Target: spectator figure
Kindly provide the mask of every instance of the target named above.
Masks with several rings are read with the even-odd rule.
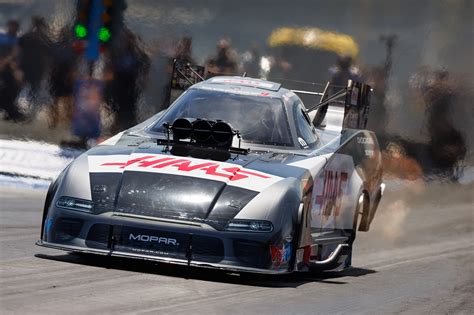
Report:
[[[361,78],[359,70],[357,67],[353,66],[353,62],[352,58],[347,56],[343,56],[338,58],[337,64],[329,69],[329,72],[331,76],[330,81],[331,87],[329,95],[336,93],[342,89],[347,86],[348,80],[351,80],[360,82]],[[328,108],[328,104],[319,108],[313,120],[313,125],[318,128],[323,128],[326,126],[324,120]]]
[[[70,25],[67,25],[61,30],[59,39],[52,44],[52,57],[50,79],[49,81],[50,85],[50,94],[53,100],[50,106],[49,119],[49,124],[50,128],[55,128],[59,121],[64,121],[69,124],[71,123],[73,112],[73,94],[74,84],[76,77],[76,68],[78,60],[77,55],[73,48],[73,42],[74,40]],[[64,113],[63,118],[60,117],[61,107],[64,109]]]
[[[9,20],[7,23],[7,32],[3,34],[0,34],[0,108],[4,113],[5,120],[20,121],[26,117],[19,109],[16,101],[22,87],[23,74],[21,72],[18,65],[18,57],[19,53],[18,40],[19,23],[15,20]]]
[[[342,56],[344,57],[339,57],[337,64],[329,69],[329,74],[330,72],[331,77],[330,81],[335,90],[333,93],[338,91],[343,88],[347,86],[348,79],[349,80],[361,82],[361,77],[358,67],[353,66],[353,62],[352,58],[347,56]]]
[[[364,73],[364,79],[365,83],[369,84],[374,91],[371,96],[371,102],[375,106],[371,106],[369,116],[368,125],[368,129],[375,131],[377,134],[378,140],[382,147],[386,145],[388,140],[388,136],[386,130],[387,121],[386,98],[386,92],[388,89],[388,84],[393,65],[393,59],[394,51],[398,41],[398,35],[394,34],[384,34],[379,37],[379,40],[384,44],[386,53],[384,63],[372,67],[368,67]]]
[[[146,81],[150,66],[150,58],[145,52],[140,39],[130,30],[124,26],[118,37],[109,49],[109,59],[106,66],[106,70],[110,75],[110,80],[106,83],[105,98],[112,111],[116,113],[116,117],[115,122],[112,127],[112,131],[115,132],[129,128],[137,123],[137,103]]]
[[[273,55],[269,58],[270,60],[271,67],[268,74],[268,79],[277,81],[278,82],[287,79],[291,78],[293,73],[294,67],[290,60],[291,53],[289,47],[278,47],[273,50]]]
[[[254,44],[253,44],[248,55],[248,59],[244,62],[243,66],[243,70],[246,72],[246,76],[254,78],[260,78],[261,67],[260,64],[261,59],[261,55],[256,45]]]
[[[189,63],[193,64],[195,63],[194,59],[192,55],[192,37],[188,36],[183,36],[180,40],[176,48],[175,59],[180,62],[185,63]]]
[[[428,136],[428,141],[421,142],[414,139],[401,138],[397,140],[402,147],[407,156],[416,160],[422,168],[423,172],[427,179],[433,179],[453,181],[457,181],[462,175],[465,157],[467,153],[466,140],[464,135],[465,129],[461,129],[455,123],[453,115],[460,110],[458,106],[465,104],[459,82],[454,82],[448,71],[444,70],[433,71],[430,67],[423,66],[410,78],[410,85],[414,91],[416,102],[411,102],[412,106],[417,106],[424,111],[426,119],[425,130]]]
[[[17,36],[19,29],[19,25],[18,21],[14,20],[8,20],[6,26],[7,32],[5,33],[0,33],[0,57],[4,58],[11,55],[18,42],[18,36]]]
[[[167,78],[168,78],[167,83],[164,87],[163,92],[164,98],[163,103],[163,107],[168,107],[173,99],[174,102],[175,97],[172,98],[171,91],[173,87],[172,80],[176,80],[176,75],[174,67],[188,64],[195,65],[195,61],[192,55],[192,37],[188,36],[183,36],[179,41],[176,47],[175,51],[173,55],[169,60],[167,64],[166,70]],[[186,71],[184,68],[183,70],[185,73]]]
[[[423,175],[422,168],[418,162],[413,158],[406,154],[404,147],[399,144],[395,142],[390,142],[382,153],[383,164],[384,168],[384,176],[395,176],[399,178],[413,181],[416,180],[421,179]]]
[[[434,71],[434,77],[426,89],[424,94],[425,104],[426,104],[427,128],[430,138],[429,147],[433,162],[433,174],[444,176],[449,179],[456,180],[457,175],[456,164],[464,158],[467,151],[464,138],[460,131],[455,128],[452,119],[451,115],[456,96],[455,85],[450,80],[448,71],[444,70]]]
[[[41,83],[50,67],[51,53],[51,46],[52,46],[50,33],[48,27],[44,18],[39,16],[33,16],[31,22],[31,28],[19,39],[20,55],[20,67],[23,73],[23,77],[25,84],[29,85],[30,89],[29,96],[31,102],[36,103],[41,84]]]
[[[236,55],[235,50],[231,49],[230,42],[228,39],[223,38],[218,41],[217,48],[217,54],[212,58],[208,60],[206,64],[207,72],[208,73],[207,77],[211,77],[217,75],[233,75],[237,74],[237,68]]]

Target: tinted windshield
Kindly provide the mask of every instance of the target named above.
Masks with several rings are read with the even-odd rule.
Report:
[[[276,98],[252,96],[197,89],[190,89],[182,97],[178,99],[159,121],[152,127],[150,131],[163,133],[164,131],[162,126],[164,122],[168,122],[172,123],[175,119],[183,117],[190,118],[199,118],[213,120],[222,120],[231,124],[234,129],[239,130],[243,141],[259,144],[281,146],[293,146],[290,134],[288,121],[285,109],[281,100]]]

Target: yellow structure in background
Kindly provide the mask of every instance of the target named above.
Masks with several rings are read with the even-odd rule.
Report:
[[[359,51],[359,47],[351,36],[334,32],[326,31],[316,28],[293,28],[285,27],[283,28],[278,28],[272,32],[268,39],[268,43],[270,47],[291,46],[298,46],[329,51],[333,52],[341,56],[349,56],[353,58],[357,57]]]

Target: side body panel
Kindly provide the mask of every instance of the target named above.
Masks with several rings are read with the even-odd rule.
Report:
[[[374,200],[380,188],[382,176],[381,153],[374,133],[363,130],[346,130],[341,139],[342,144],[328,160],[327,165],[315,176],[313,191],[313,201],[311,211],[311,225],[313,238],[316,243],[318,238],[326,238],[330,236],[347,236],[349,231],[353,229],[356,205],[360,194],[365,193],[370,200]]]

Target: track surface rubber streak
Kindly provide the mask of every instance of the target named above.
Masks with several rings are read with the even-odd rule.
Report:
[[[473,185],[434,185],[423,187],[412,184],[404,188],[389,186],[369,233],[358,233],[352,269],[344,272],[317,275],[297,274],[278,277],[229,274],[218,271],[186,268],[133,260],[77,255],[34,246],[39,234],[42,206],[46,192],[42,190],[25,190],[0,188],[0,314],[73,314],[86,313],[193,314],[342,314],[417,314],[421,313],[442,314],[470,314],[474,309],[474,214]]]

